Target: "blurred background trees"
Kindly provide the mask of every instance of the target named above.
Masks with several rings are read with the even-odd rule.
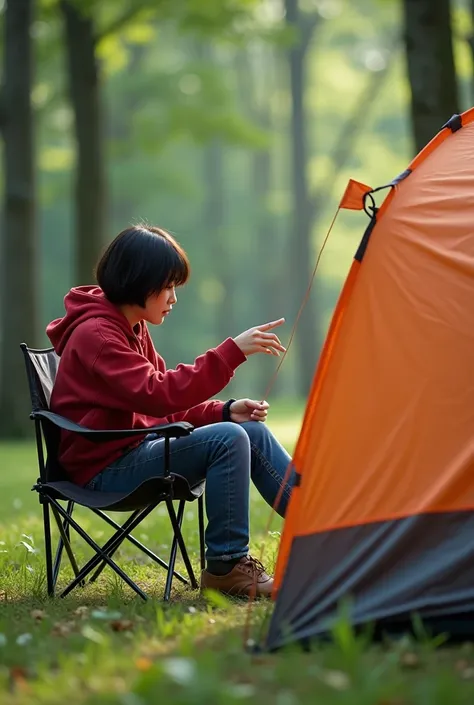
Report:
[[[473,95],[474,3],[465,0],[102,0],[0,0],[2,83],[0,106],[3,163],[2,184],[0,372],[0,434],[5,437],[21,436],[30,430],[20,341],[39,347],[48,345],[44,326],[63,312],[63,297],[71,286],[94,282],[93,266],[104,245],[128,224],[146,221],[169,229],[188,251],[194,269],[190,283],[178,293],[179,305],[164,326],[151,332],[168,365],[191,361],[202,351],[252,325],[285,315],[282,339],[287,341],[329,224],[349,176],[377,186],[394,178],[454,113],[471,107]],[[364,214],[341,214],[324,254],[315,284],[272,396],[306,398],[335,302],[366,223]],[[250,358],[223,395],[262,396],[278,361]]]
[[[453,46],[450,3],[445,0],[404,0],[404,31],[409,81],[411,89],[411,116],[416,150],[421,150],[446,121],[446,116],[459,112],[459,100]]]

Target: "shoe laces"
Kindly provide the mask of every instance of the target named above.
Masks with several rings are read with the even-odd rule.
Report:
[[[258,578],[261,574],[265,572],[265,568],[261,562],[257,559],[249,555],[247,558],[247,565],[249,569],[250,569],[252,573],[256,573]]]

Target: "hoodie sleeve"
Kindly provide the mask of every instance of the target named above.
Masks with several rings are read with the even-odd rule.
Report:
[[[174,369],[160,371],[144,356],[131,349],[125,336],[111,328],[105,332],[101,331],[103,340],[92,365],[93,372],[98,384],[117,408],[160,418],[188,411],[189,419],[180,415],[182,420],[198,419],[192,408],[204,403],[224,388],[233,376],[236,368],[246,360],[245,355],[230,337],[215,348],[209,350],[195,360],[194,364],[180,364]],[[218,414],[217,405],[221,402],[207,402],[215,406],[214,413]],[[202,416],[202,409],[198,416]]]
[[[183,412],[172,415],[168,417],[168,422],[171,423],[179,421],[185,421],[190,423],[196,428],[207,424],[219,422],[223,420],[223,412],[224,402],[217,400],[210,400],[200,404],[199,404]]]

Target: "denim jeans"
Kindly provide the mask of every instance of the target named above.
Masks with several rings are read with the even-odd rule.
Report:
[[[249,548],[249,502],[250,478],[266,502],[273,506],[291,459],[289,455],[272,434],[265,423],[251,421],[240,424],[229,422],[220,422],[195,429],[189,436],[170,440],[170,471],[186,477],[191,487],[206,479],[205,502],[208,523],[205,534],[207,560],[229,560],[247,555]],[[87,488],[102,491],[124,492],[131,491],[147,478],[162,475],[164,470],[164,440],[149,433],[141,444],[123,455],[90,481]],[[283,490],[279,505],[274,509],[284,517],[294,480],[294,468],[290,470],[291,474]]]

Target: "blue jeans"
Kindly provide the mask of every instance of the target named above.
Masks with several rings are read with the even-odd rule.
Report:
[[[186,477],[191,487],[206,479],[205,503],[208,522],[205,534],[207,560],[229,560],[247,555],[249,550],[249,495],[251,479],[266,502],[273,507],[291,458],[264,423],[250,421],[242,424],[230,422],[220,422],[195,429],[189,436],[170,440],[170,471]],[[91,480],[87,487],[95,490],[124,492],[131,491],[148,478],[162,475],[164,470],[164,440],[153,434],[149,434],[139,446],[126,453]],[[284,517],[294,480],[294,469],[291,467],[291,475],[284,487],[280,501],[275,510]]]

